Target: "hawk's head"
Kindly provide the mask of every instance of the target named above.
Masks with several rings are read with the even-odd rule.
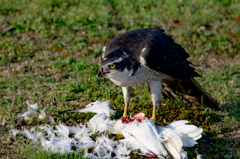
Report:
[[[104,77],[117,80],[121,78],[124,80],[124,77],[127,77],[133,75],[138,65],[136,61],[132,58],[130,53],[127,50],[123,49],[118,49],[108,54],[104,57],[101,60],[99,64],[100,68],[99,67],[98,77]]]

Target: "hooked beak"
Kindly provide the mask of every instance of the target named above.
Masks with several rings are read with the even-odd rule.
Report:
[[[100,78],[104,76],[104,72],[103,74],[99,69],[98,72],[98,78]]]
[[[98,73],[98,78],[104,77],[107,73],[106,71],[105,73],[103,67],[100,67]]]

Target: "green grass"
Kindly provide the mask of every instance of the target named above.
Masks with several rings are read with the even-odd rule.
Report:
[[[166,105],[157,110],[158,124],[165,125],[174,120],[185,119],[196,125],[204,128],[203,137],[197,146],[187,149],[190,158],[195,158],[197,151],[206,158],[236,158],[240,156],[239,142],[240,133],[235,133],[240,127],[240,40],[240,2],[236,0],[189,1],[185,0],[167,1],[142,1],[124,0],[120,1],[106,0],[71,0],[67,1],[61,0],[1,0],[0,5],[0,110],[0,120],[6,119],[6,126],[0,126],[0,158],[28,158],[37,154],[43,158],[58,157],[39,150],[39,148],[28,146],[32,144],[21,135],[13,139],[7,130],[13,128],[21,129],[39,125],[45,122],[33,118],[27,122],[17,123],[15,119],[18,113],[26,112],[27,106],[24,102],[28,100],[33,103],[38,102],[41,108],[47,108],[47,115],[52,115],[57,122],[61,121],[69,125],[73,125],[87,121],[92,117],[93,113],[82,114],[78,113],[60,113],[64,111],[79,108],[93,101],[100,100],[110,100],[113,107],[117,112],[116,118],[122,117],[123,109],[123,100],[121,88],[116,86],[106,79],[97,80],[98,60],[101,53],[101,49],[108,40],[115,36],[130,30],[149,27],[165,29],[166,33],[170,35],[191,55],[189,59],[203,77],[196,80],[223,105],[220,111],[214,111],[203,106],[191,106],[179,100],[171,101],[162,99],[161,103]],[[151,98],[146,84],[141,84],[134,87],[129,111],[131,115],[141,111],[150,117],[152,109]],[[75,154],[70,155],[64,154],[63,158],[74,158]],[[132,158],[136,157],[133,153]]]

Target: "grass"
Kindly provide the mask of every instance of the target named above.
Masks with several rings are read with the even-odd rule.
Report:
[[[172,101],[161,99],[162,106],[157,112],[158,124],[165,125],[174,120],[185,119],[196,125],[204,128],[203,137],[195,147],[187,149],[190,158],[195,158],[197,151],[206,158],[240,158],[240,134],[238,130],[240,126],[240,46],[240,2],[236,0],[216,0],[188,1],[184,0],[172,1],[142,1],[124,0],[120,1],[106,0],[71,0],[67,1],[61,0],[1,0],[0,5],[0,115],[0,120],[6,119],[6,126],[0,126],[0,158],[28,158],[37,154],[43,158],[58,157],[59,154],[51,155],[32,146],[30,142],[22,134],[13,139],[8,131],[12,128],[24,129],[46,122],[33,118],[27,122],[17,123],[15,119],[18,113],[25,111],[27,107],[24,101],[38,102],[40,109],[47,108],[47,115],[52,115],[57,122],[61,121],[69,125],[73,125],[87,121],[92,117],[93,113],[82,114],[78,113],[59,113],[63,111],[80,108],[93,101],[100,100],[110,100],[113,107],[117,112],[116,118],[122,117],[123,109],[123,100],[121,88],[116,86],[106,79],[100,81],[97,79],[98,61],[101,54],[101,49],[108,40],[121,33],[135,29],[152,27],[165,29],[166,33],[170,35],[191,55],[189,59],[203,78],[196,78],[201,85],[222,104],[221,110],[217,111],[198,105],[191,106],[178,100]],[[134,87],[129,111],[133,115],[140,111],[150,117],[152,108],[151,100],[146,83]],[[73,158],[75,154],[64,154],[61,158]],[[132,158],[137,158],[133,153]]]

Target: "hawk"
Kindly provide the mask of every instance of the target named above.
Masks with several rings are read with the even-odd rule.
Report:
[[[151,119],[156,120],[156,107],[160,105],[161,92],[164,97],[171,98],[177,97],[189,103],[200,103],[210,107],[217,108],[219,105],[217,101],[200,86],[194,77],[200,77],[200,76],[191,65],[191,63],[187,59],[189,55],[179,44],[175,43],[171,36],[166,35],[162,29],[150,28],[146,29],[142,29],[130,31],[119,35],[108,41],[104,47],[103,47],[101,59],[99,65],[98,77],[104,77],[110,79],[115,84],[122,87],[125,105],[123,117],[127,117],[127,110],[128,108],[133,86],[144,82],[148,83],[149,88],[152,98],[153,110]]]

